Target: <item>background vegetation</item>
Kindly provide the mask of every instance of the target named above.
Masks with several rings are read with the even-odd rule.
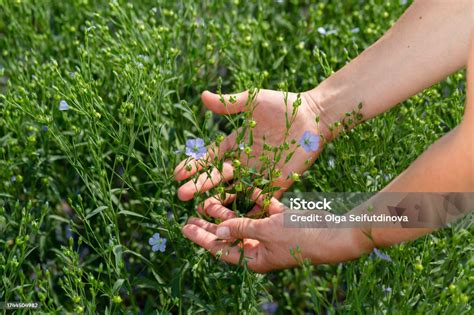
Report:
[[[194,202],[178,202],[172,170],[180,159],[186,138],[201,137],[210,142],[221,132],[231,131],[221,118],[205,113],[198,97],[204,89],[216,90],[219,77],[224,92],[239,91],[254,85],[275,89],[283,83],[292,92],[309,90],[360,53],[384,33],[410,4],[405,1],[225,1],[16,1],[0,0],[0,301],[39,301],[44,312],[129,313],[306,313],[398,313],[425,312],[461,314],[471,312],[474,280],[473,228],[451,227],[412,242],[386,250],[393,262],[369,257],[338,265],[309,266],[261,275],[214,260],[207,252],[184,239],[179,229],[189,216],[197,214]],[[458,123],[462,116],[465,91],[463,71],[411,98],[398,107],[344,135],[328,146],[295,191],[378,191],[405,168],[425,149]],[[167,239],[165,252],[152,252],[148,240],[155,232]],[[61,99],[67,102],[69,111],[58,110]]]

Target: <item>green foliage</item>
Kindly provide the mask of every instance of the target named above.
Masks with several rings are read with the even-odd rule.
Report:
[[[145,1],[74,1],[0,1],[0,301],[39,301],[44,312],[149,313],[156,309],[163,313],[256,313],[264,302],[277,301],[279,313],[336,312],[407,312],[468,313],[472,304],[474,271],[471,241],[474,229],[448,228],[427,237],[389,249],[393,263],[364,258],[335,266],[309,266],[262,275],[217,261],[206,252],[183,238],[180,228],[189,216],[196,215],[196,202],[181,203],[176,196],[177,184],[173,179],[173,167],[186,156],[174,152],[183,149],[186,138],[200,137],[211,141],[234,127],[226,120],[204,113],[198,96],[204,89],[217,90],[220,77],[223,92],[239,91],[252,86],[295,91],[308,90],[357,55],[384,33],[406,8],[397,1],[322,1],[315,3],[292,1]],[[461,121],[464,99],[464,74],[460,71],[443,82],[415,96],[398,107],[346,133],[327,146],[315,164],[292,189],[303,191],[377,191],[404,170],[424,149]],[[156,231],[168,240],[166,251],[153,253],[147,241]],[[68,102],[69,111],[59,111],[60,100]],[[319,26],[337,33],[322,35],[317,30]],[[383,293],[386,287],[393,288],[390,294]]]

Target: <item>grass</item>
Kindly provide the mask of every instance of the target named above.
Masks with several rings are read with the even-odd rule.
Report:
[[[184,238],[179,230],[188,217],[197,214],[195,202],[181,203],[176,196],[177,184],[172,177],[172,169],[184,156],[174,152],[183,149],[186,138],[201,137],[209,142],[231,129],[225,120],[204,112],[198,96],[205,89],[216,90],[221,77],[223,92],[239,91],[254,86],[277,89],[284,84],[290,92],[310,89],[373,43],[408,7],[398,1],[321,1],[314,3],[291,1],[176,2],[172,1],[0,1],[0,301],[39,302],[45,313],[241,313],[261,312],[268,302],[278,303],[277,313],[428,313],[459,314],[472,312],[474,278],[473,227],[454,226],[414,241],[387,249],[393,263],[367,257],[337,265],[309,266],[262,275],[219,262]],[[378,191],[407,167],[427,147],[458,123],[462,116],[465,91],[465,72],[459,72],[379,117],[355,128],[328,145],[303,181],[294,186],[294,191]],[[156,232],[168,240],[165,252],[152,252],[147,240]],[[60,100],[68,102],[69,111],[59,111]],[[328,35],[316,31],[320,27],[338,32]]]

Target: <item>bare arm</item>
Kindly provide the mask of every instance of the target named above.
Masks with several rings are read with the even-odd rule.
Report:
[[[470,30],[474,22],[474,0],[428,0],[414,2],[387,33],[359,56],[312,90],[302,93],[302,102],[290,132],[290,140],[299,141],[305,131],[310,130],[317,134],[322,134],[328,141],[335,137],[337,132],[330,132],[329,127],[343,118],[345,113],[354,110],[359,103],[363,103],[362,114],[365,119],[372,118],[466,65],[468,53]],[[282,144],[285,124],[286,107],[282,92],[261,89],[254,101],[258,105],[252,113],[256,126],[253,131],[254,144],[251,146],[255,157],[262,153],[262,144],[265,138],[266,143],[276,147]],[[216,172],[209,175],[203,172],[197,181],[189,180],[191,176],[209,166],[206,162],[197,163],[187,158],[175,168],[175,178],[180,181],[188,180],[178,191],[179,198],[183,200],[191,200],[197,191],[204,192],[219,184],[222,180],[227,181],[233,178],[232,169],[229,165],[222,174]],[[307,170],[316,159],[321,150],[308,153],[299,147],[290,161],[285,164],[281,162],[276,166],[281,169],[282,176],[272,181],[274,185],[283,188],[274,195],[279,197],[293,182],[289,176],[293,173],[300,174]],[[230,114],[248,110],[246,103],[248,96],[247,92],[232,95],[236,103],[227,102],[225,106],[220,102],[220,96],[209,92],[203,92],[202,97],[203,103],[214,112],[220,114]],[[220,154],[236,150],[235,131],[222,141],[216,150],[212,149]],[[245,166],[259,168],[258,159],[249,159]],[[293,104],[297,97],[296,93],[288,93],[288,103]],[[320,117],[320,124],[316,126],[315,117]],[[224,95],[225,100],[230,100],[230,95]]]
[[[418,1],[410,7],[395,25],[377,42],[349,64],[326,80],[313,90],[304,94],[307,103],[321,119],[321,131],[329,141],[336,134],[330,134],[327,127],[343,118],[345,113],[353,110],[359,103],[363,103],[363,114],[365,118],[371,118],[383,112],[403,100],[438,81],[467,64],[471,32],[473,24],[473,1],[464,0],[454,1],[434,0],[430,1]],[[241,249],[249,257],[248,266],[253,270],[263,272],[297,265],[288,248],[300,247],[302,258],[309,258],[315,263],[331,263],[354,259],[378,246],[387,246],[417,237],[432,231],[428,229],[373,228],[371,232],[372,240],[368,239],[364,231],[358,228],[299,229],[293,230],[283,226],[282,204],[273,198],[269,208],[270,217],[262,219],[235,218],[235,214],[224,206],[208,200],[206,212],[225,221],[218,225],[196,218],[190,219],[183,229],[184,236],[215,254],[225,252],[221,259],[236,264],[241,262]],[[432,191],[474,191],[474,43],[473,39],[468,71],[468,93],[464,118],[460,125],[434,144],[388,186],[383,191],[413,192]],[[243,248],[231,247],[230,243],[222,240],[244,239]],[[208,107],[218,107],[207,99]]]
[[[433,229],[409,228],[374,228],[370,230],[358,228],[307,228],[294,229],[283,227],[283,205],[273,197],[268,209],[270,217],[257,220],[246,218],[236,218],[234,213],[216,201],[208,200],[207,209],[210,215],[225,220],[218,225],[196,218],[191,218],[183,229],[184,236],[215,254],[224,252],[220,259],[236,264],[241,263],[241,249],[248,258],[248,267],[254,271],[265,272],[272,270],[296,266],[299,264],[290,253],[290,248],[300,248],[302,258],[309,258],[314,264],[339,262],[357,258],[364,253],[369,253],[376,247],[390,246],[429,233]],[[456,128],[434,144],[417,159],[414,163],[382,191],[387,192],[455,192],[474,191],[474,45],[474,40],[468,75],[468,96],[463,122]],[[235,239],[245,239],[242,248],[229,245],[232,243],[221,240],[235,241]],[[361,213],[356,210],[351,213]],[[367,238],[367,232],[372,236]],[[375,199],[381,195],[375,195]]]
[[[474,191],[474,37],[473,37],[469,59],[467,86],[467,97],[464,118],[460,125],[436,142],[401,174],[382,191],[389,192],[459,192]],[[431,232],[427,229],[372,229],[372,236],[376,246],[387,246]]]
[[[441,80],[450,74],[466,66],[468,57],[470,34],[474,20],[474,0],[428,0],[426,1],[415,1],[384,36],[347,65],[305,95],[321,118],[323,128],[322,132],[329,140],[335,136],[330,134],[326,127],[343,118],[345,112],[351,112],[359,103],[363,103],[362,115],[367,119],[374,117],[413,95]]]
[[[349,64],[307,93],[310,102],[320,114],[323,123],[321,132],[330,140],[336,135],[326,128],[342,118],[346,112],[352,111],[359,103],[363,103],[362,113],[365,119],[371,118],[389,109],[400,102],[467,65],[469,58],[468,87],[468,95],[463,122],[457,127],[435,143],[425,152],[406,170],[385,188],[383,192],[447,192],[474,191],[474,59],[474,48],[470,47],[474,18],[474,0],[451,1],[443,0],[415,1],[388,32],[374,44]],[[386,246],[408,240],[430,232],[430,229],[386,229],[374,228],[371,232],[374,244],[368,244],[365,234],[353,230],[366,248],[373,246]]]

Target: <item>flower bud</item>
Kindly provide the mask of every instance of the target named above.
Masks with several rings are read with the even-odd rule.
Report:
[[[299,182],[300,180],[300,176],[299,174],[294,172],[294,173],[291,174],[291,180],[293,180],[295,182]]]
[[[113,301],[115,304],[119,304],[122,303],[122,298],[120,296],[116,295],[113,297]]]
[[[236,168],[240,167],[241,163],[238,159],[234,159],[236,160],[233,160],[232,165]]]
[[[273,176],[273,177],[277,178],[281,176],[281,171],[277,169],[275,169],[272,174]]]
[[[237,192],[241,192],[243,190],[243,186],[242,183],[238,183],[235,185],[235,189]]]
[[[271,202],[269,198],[265,198],[263,201],[263,207],[266,208],[270,205]]]

